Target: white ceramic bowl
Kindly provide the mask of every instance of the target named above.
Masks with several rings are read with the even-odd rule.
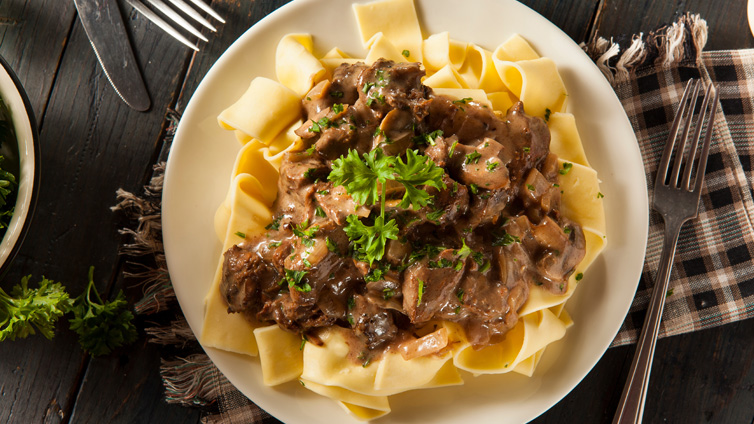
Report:
[[[17,158],[6,157],[5,164],[17,160],[19,172],[15,175],[18,185],[18,189],[14,213],[0,244],[0,277],[5,274],[21,245],[30,225],[37,198],[40,171],[39,162],[39,140],[36,120],[30,102],[20,81],[7,62],[0,56],[0,95],[9,110],[17,141]]]

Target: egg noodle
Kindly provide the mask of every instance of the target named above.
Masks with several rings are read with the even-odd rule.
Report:
[[[409,390],[463,384],[460,369],[475,375],[513,372],[531,376],[547,345],[562,338],[572,321],[563,306],[573,293],[585,270],[605,246],[605,216],[597,175],[587,162],[573,115],[566,113],[568,94],[553,60],[539,56],[521,36],[514,35],[491,51],[477,45],[452,39],[446,31],[423,38],[413,0],[386,0],[353,6],[361,37],[367,52],[365,57],[354,58],[335,47],[322,57],[316,57],[311,34],[288,34],[279,41],[275,58],[277,81],[260,77],[254,78],[243,96],[218,116],[219,125],[234,132],[242,146],[235,161],[227,197],[217,211],[214,226],[225,251],[246,237],[263,233],[272,219],[271,207],[277,195],[278,169],[286,152],[302,150],[302,141],[293,131],[302,125],[301,99],[318,82],[331,76],[333,69],[343,63],[365,62],[368,66],[380,57],[398,62],[421,62],[428,73],[423,82],[437,93],[456,99],[470,98],[503,114],[520,99],[528,114],[546,119],[551,135],[550,149],[562,163],[572,163],[571,171],[560,177],[563,216],[581,225],[586,241],[586,255],[571,275],[566,294],[555,295],[538,286],[531,286],[529,298],[519,311],[519,322],[507,333],[503,342],[478,350],[472,348],[459,325],[444,321],[438,331],[445,331],[454,348],[440,356],[430,355],[407,360],[393,350],[365,366],[346,360],[349,348],[342,328],[334,326],[318,335],[325,344],[303,343],[301,336],[272,325],[255,325],[241,314],[230,314],[219,289],[222,271],[222,257],[205,303],[204,324],[200,340],[204,346],[259,357],[266,386],[299,380],[304,388],[333,399],[354,416],[363,420],[375,419],[390,412],[388,396]]]

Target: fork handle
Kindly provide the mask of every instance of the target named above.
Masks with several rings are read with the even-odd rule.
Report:
[[[642,420],[652,362],[668,287],[670,274],[679,234],[683,222],[665,216],[665,227],[664,242],[657,277],[635,354],[614,420],[612,424],[639,424]]]

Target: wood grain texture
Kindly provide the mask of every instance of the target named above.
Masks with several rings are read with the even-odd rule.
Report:
[[[40,132],[42,181],[35,219],[27,238],[3,284],[9,287],[23,275],[32,274],[37,278],[44,275],[64,283],[74,296],[84,290],[88,265],[94,265],[98,289],[106,294],[118,270],[118,246],[120,241],[110,207],[115,203],[115,190],[120,187],[135,191],[140,188],[156,149],[166,107],[174,102],[185,67],[187,53],[169,38],[154,36],[162,33],[141,25],[129,25],[137,50],[137,60],[143,69],[154,106],[148,114],[131,111],[118,97],[98,64],[80,23],[76,18],[69,38],[68,29],[55,27],[46,29],[60,31],[62,35],[49,34],[45,40],[67,40],[49,99],[38,102],[47,103]],[[62,322],[58,336],[50,342],[37,337],[20,342],[0,344],[0,379],[3,395],[0,399],[0,422],[25,423],[68,421],[84,370],[88,362],[73,335]],[[100,397],[86,401],[95,404],[114,399],[111,394],[102,393]],[[30,63],[41,61],[46,53],[29,51]],[[112,380],[113,372],[99,374],[104,378]],[[44,42],[44,32],[40,30],[39,43]]]
[[[552,22],[562,30],[577,43],[579,43],[588,39],[594,16],[600,0],[582,1],[533,0],[522,0],[521,2],[539,13]]]
[[[21,76],[42,125],[42,190],[33,227],[2,286],[7,289],[25,274],[44,275],[64,282],[75,295],[83,289],[88,265],[95,265],[98,288],[110,294],[131,284],[121,278],[122,261],[117,254],[119,219],[108,210],[115,203],[114,192],[119,187],[138,193],[151,171],[151,164],[159,151],[165,111],[170,106],[182,111],[204,75],[227,47],[249,27],[284,3],[280,0],[214,0],[213,7],[229,19],[196,56],[139,15],[120,4],[154,107],[147,113],[132,112],[120,101],[99,68],[70,1],[52,0],[1,0],[0,5],[0,52]],[[161,348],[146,344],[143,335],[138,342],[107,357],[90,360],[80,351],[74,334],[63,324],[53,342],[40,337],[0,344],[0,422],[18,423],[57,422],[94,423],[107,422],[126,423],[159,422],[163,424],[199,422],[201,410],[165,404],[158,372]],[[754,417],[754,370],[751,350],[754,319],[659,341],[645,422],[753,423]],[[671,22],[687,10],[701,13],[711,26],[707,49],[753,47],[754,43],[746,25],[745,1],[738,0],[721,7],[719,3],[703,1],[673,2],[590,0],[526,0],[522,2],[552,21],[578,43],[596,32],[626,42],[630,34]],[[534,423],[610,423],[635,349],[629,346],[609,350],[573,392]]]
[[[747,18],[747,0],[720,1],[698,0],[680,0],[664,1],[642,0],[600,0],[595,29],[598,35],[608,38],[612,37],[624,47],[629,44],[633,34],[644,33],[665,25],[671,24],[687,12],[698,14],[708,22],[709,34],[706,50],[738,49],[754,47],[754,39],[749,28]]]
[[[41,121],[68,37],[76,16],[76,11],[72,1],[49,0],[5,0],[0,2],[0,53],[9,63],[25,87],[38,121]]]

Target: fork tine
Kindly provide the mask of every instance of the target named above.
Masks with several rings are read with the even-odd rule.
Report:
[[[225,23],[225,20],[216,12],[205,3],[203,1],[199,0],[191,0],[191,2],[211,16],[215,19],[222,23]]]
[[[179,41],[189,47],[196,51],[200,51],[198,47],[177,31],[167,22],[147,7],[137,0],[125,0],[129,5],[142,14],[148,19]]]
[[[169,0],[174,6],[182,11],[197,22],[199,23],[213,32],[216,32],[217,30],[209,21],[202,16],[186,3],[182,0]]]
[[[684,122],[683,132],[677,148],[671,176],[668,184],[673,187],[678,186],[679,181],[678,180],[681,165],[683,161],[689,134],[692,123],[701,82],[700,80],[695,80],[693,92],[690,98],[688,104],[690,108],[687,112]]]
[[[199,30],[195,28],[187,21],[166,4],[160,0],[146,0],[149,4],[153,5],[156,9],[163,13],[183,28],[195,36],[203,41],[209,41]]]
[[[715,86],[715,96],[710,109],[708,122],[702,151],[699,160],[699,165],[696,177],[695,178],[694,192],[700,196],[702,184],[706,170],[707,161],[711,142],[711,138],[714,127],[714,120],[718,102],[719,100],[719,92]]]
[[[664,185],[667,174],[670,158],[675,144],[675,140],[680,123],[686,109],[688,96],[690,92],[693,79],[690,79],[687,84],[679,104],[679,109],[674,119],[658,168],[656,177],[655,186],[659,186]]]
[[[690,146],[690,150],[688,156],[687,164],[684,168],[684,172],[679,185],[683,190],[690,190],[690,178],[698,147],[705,118],[708,113],[708,106],[712,85],[710,84],[705,91],[703,102],[698,116],[695,131]]]

